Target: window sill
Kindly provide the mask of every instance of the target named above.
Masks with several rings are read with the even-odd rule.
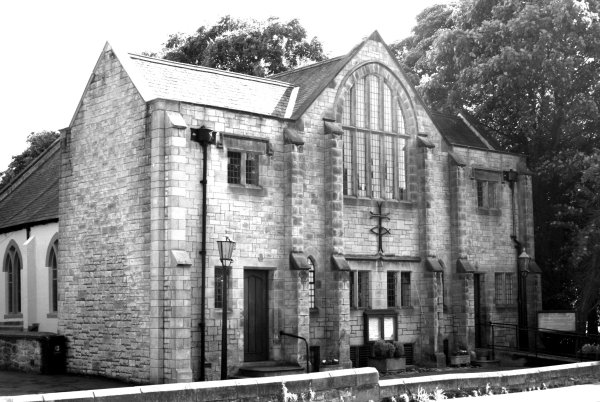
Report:
[[[478,207],[477,210],[477,214],[481,215],[494,216],[501,216],[501,212],[500,209],[494,208],[491,209],[489,208]]]
[[[23,317],[22,313],[9,313],[4,315],[4,319],[22,319]]]
[[[58,318],[58,316],[57,312],[52,312],[47,314],[47,318]]]
[[[260,196],[267,196],[267,192],[266,189],[260,186],[248,185],[236,184],[228,183],[229,190],[235,194],[247,195]]]
[[[384,207],[390,207],[404,209],[410,209],[414,208],[414,203],[410,201],[406,200],[383,199],[365,198],[356,197],[354,196],[344,195],[344,206],[356,206],[373,207],[377,207],[378,203],[383,202]]]

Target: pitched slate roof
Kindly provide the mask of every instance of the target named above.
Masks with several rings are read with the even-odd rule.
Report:
[[[474,130],[466,123],[464,119],[458,116],[454,116],[430,111],[430,115],[433,122],[446,141],[453,145],[477,148],[491,150],[495,150],[479,133]]]
[[[149,101],[153,99],[166,99],[235,110],[281,118],[288,118],[298,90],[292,85],[281,81],[256,77],[210,68],[191,65],[131,54],[127,54],[131,62],[123,63],[135,85],[145,88],[141,93],[145,101]],[[132,68],[137,70],[132,74]]]
[[[33,162],[29,166],[21,175],[17,176],[9,186],[0,192],[0,233],[6,232],[37,224],[58,220],[58,185],[60,166],[60,141],[57,141]]]
[[[352,52],[347,55],[334,58],[304,67],[270,76],[271,78],[287,82],[300,88],[297,99],[292,112],[291,119],[297,119],[305,111],[316,98],[335,77],[348,61],[351,57]]]

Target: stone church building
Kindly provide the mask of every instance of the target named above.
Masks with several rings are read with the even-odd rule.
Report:
[[[27,327],[35,322],[68,338],[68,371],[148,383],[199,380],[201,368],[201,328],[204,323],[206,379],[218,379],[221,366],[221,320],[223,313],[223,273],[216,242],[228,237],[236,242],[228,285],[227,371],[232,376],[242,367],[265,361],[298,363],[303,368],[308,358],[322,370],[364,365],[369,344],[378,339],[396,340],[404,344],[410,364],[434,365],[459,348],[473,349],[490,341],[488,321],[516,324],[522,313],[532,326],[541,307],[541,275],[527,276],[525,309],[518,309],[517,296],[521,283],[517,256],[534,251],[531,178],[523,156],[500,151],[484,129],[465,112],[453,117],[429,111],[376,31],[347,54],[265,79],[120,52],[108,43],[102,51],[69,126],[61,132],[61,140],[37,160],[20,179],[0,194],[0,211],[25,196],[42,200],[55,193],[49,217],[25,216],[18,222],[10,222],[12,214],[0,212],[0,254],[5,275],[0,275],[0,289],[11,289],[0,301],[4,321]],[[50,190],[31,196],[21,184],[46,172]],[[495,333],[495,342],[515,345],[514,333]],[[311,351],[308,357],[304,342],[281,332],[306,338]],[[202,324],[201,299],[204,292],[206,310]],[[203,256],[206,275],[203,287]]]

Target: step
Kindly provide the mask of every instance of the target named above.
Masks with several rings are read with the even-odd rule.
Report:
[[[23,331],[23,322],[21,321],[8,321],[4,322],[0,322],[0,331]]]
[[[257,362],[245,365],[239,368],[238,374],[237,378],[246,377],[264,377],[285,375],[300,374],[305,373],[305,369],[297,364],[269,361],[267,362]]]

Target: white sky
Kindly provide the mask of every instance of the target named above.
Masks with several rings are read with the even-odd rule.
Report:
[[[341,1],[311,0],[292,1],[278,0],[195,0],[103,0],[99,1],[39,0],[9,0],[0,2],[0,119],[2,123],[0,134],[0,172],[6,169],[13,156],[26,149],[26,138],[29,133],[45,130],[57,130],[68,126],[94,66],[106,41],[112,41],[125,51],[136,53],[144,51],[160,51],[169,34],[180,32],[191,33],[203,25],[211,25],[227,14],[237,18],[263,20],[271,16],[278,17],[284,21],[297,17],[311,39],[315,35],[323,43],[326,54],[332,57],[347,53],[364,38],[377,29],[388,44],[407,37],[415,23],[415,16],[428,6],[450,0],[399,0]]]

